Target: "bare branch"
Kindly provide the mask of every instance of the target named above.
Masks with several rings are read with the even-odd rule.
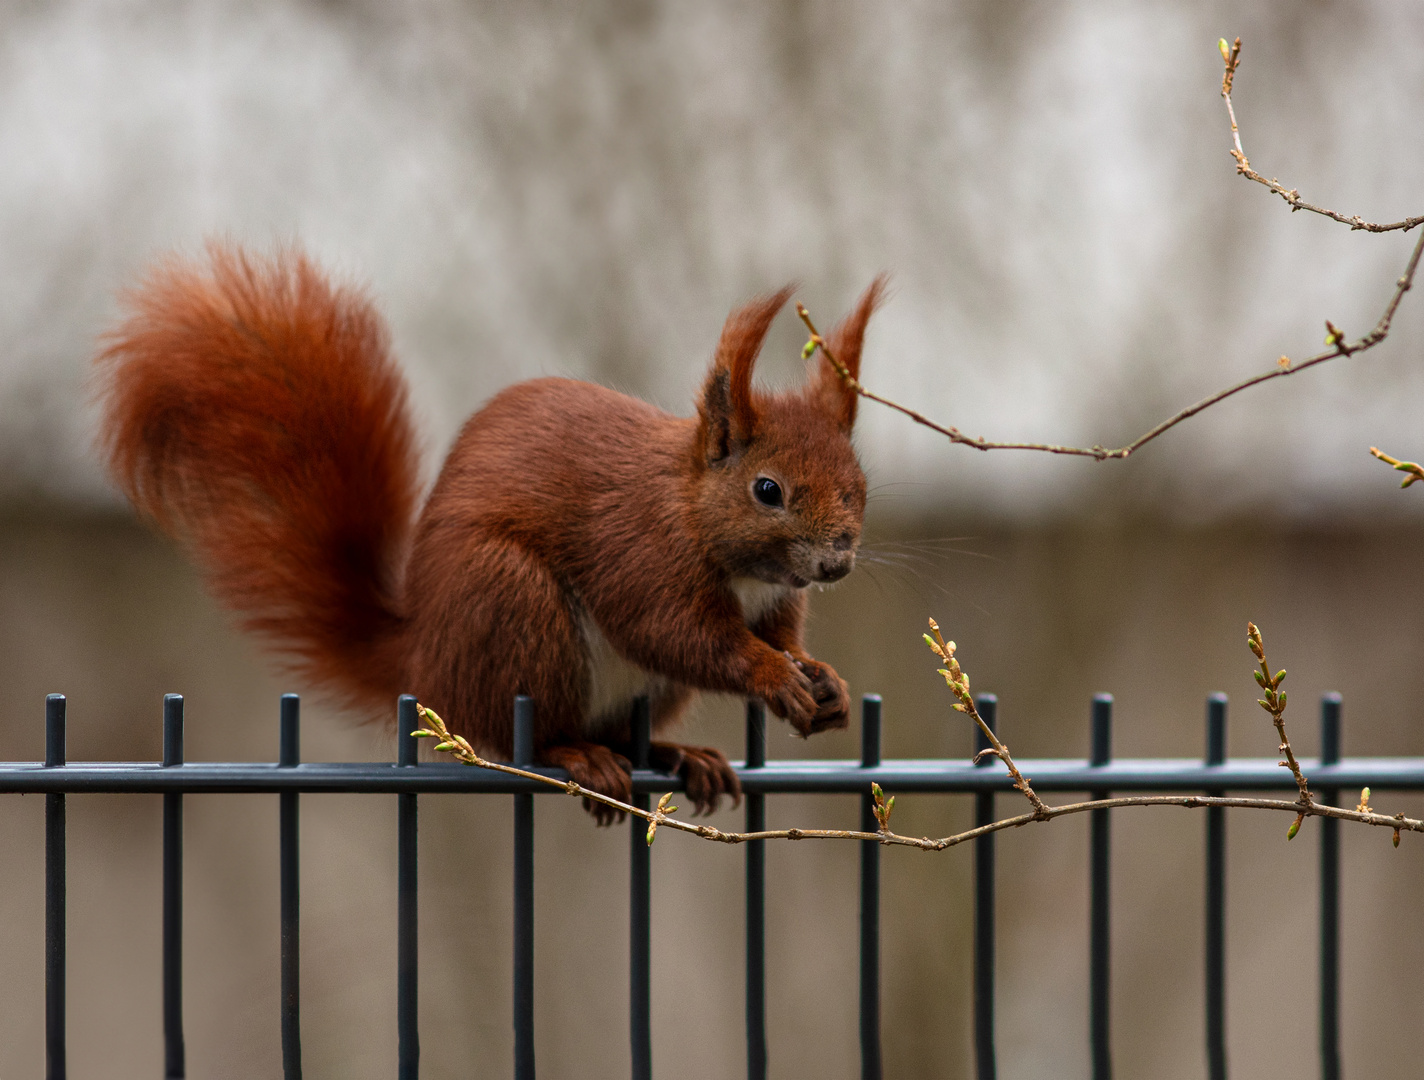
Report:
[[[907,836],[890,831],[889,822],[894,803],[875,782],[871,786],[878,832],[796,828],[750,832],[729,832],[672,818],[671,793],[665,793],[650,811],[586,788],[572,780],[562,780],[529,770],[483,759],[462,736],[452,734],[437,713],[423,706],[416,706],[428,726],[410,734],[438,740],[435,749],[450,754],[463,763],[534,781],[648,821],[647,842],[652,845],[658,827],[666,827],[716,842],[738,844],[753,840],[847,839],[940,851],[997,831],[1100,809],[1172,805],[1185,808],[1224,807],[1290,812],[1297,815],[1287,834],[1293,839],[1305,817],[1327,817],[1391,829],[1396,848],[1402,831],[1424,832],[1424,821],[1379,813],[1369,806],[1369,788],[1364,789],[1355,810],[1321,804],[1313,799],[1284,731],[1285,694],[1277,690],[1286,672],[1271,676],[1266,666],[1259,630],[1251,623],[1247,638],[1263,670],[1257,677],[1271,703],[1261,702],[1275,720],[1286,762],[1296,779],[1301,797],[1296,801],[1238,797],[1155,795],[1118,797],[1054,806],[1045,804],[1017,768],[1008,750],[978,714],[969,691],[969,680],[954,658],[955,646],[943,638],[937,623],[929,620],[935,637],[924,635],[925,640],[946,665],[941,671],[957,700],[955,710],[969,714],[993,745],[980,754],[992,754],[1004,763],[1016,786],[1030,802],[1032,811],[938,839]]]
[[[1294,754],[1283,724],[1288,694],[1278,689],[1286,676],[1285,668],[1272,675],[1265,658],[1262,636],[1254,623],[1248,621],[1248,645],[1258,662],[1259,670],[1253,673],[1264,694],[1258,703],[1272,718],[1280,739],[1278,749],[1285,757],[1286,761],[1278,763],[1289,768],[1300,792],[1299,804],[1303,808],[1288,831],[1287,839],[1293,839],[1314,800],[1309,790],[1307,781]]]
[[[888,831],[875,832],[797,828],[751,832],[731,832],[679,820],[660,809],[646,810],[585,788],[581,785],[479,757],[460,736],[451,735],[437,714],[421,706],[421,716],[432,726],[412,734],[441,739],[436,749],[446,751],[463,763],[527,779],[560,789],[573,797],[590,798],[614,809],[647,820],[651,827],[666,827],[721,843],[738,844],[754,840],[851,839],[936,851],[953,847],[990,833],[1099,809],[1141,806],[1175,806],[1187,808],[1221,807],[1300,812],[1299,802],[1269,799],[1197,796],[1131,796],[1051,806],[938,839],[907,836]],[[1385,828],[1424,833],[1424,821],[1403,817],[1312,803],[1306,815],[1341,819]]]
[[[979,714],[971,693],[968,679],[955,656],[956,644],[952,641],[946,642],[936,621],[931,617],[928,622],[934,636],[924,635],[924,639],[934,653],[946,664],[946,668],[938,670],[957,699],[953,708],[970,716],[990,743],[990,747],[975,756],[975,765],[984,755],[991,754],[1003,762],[1014,781],[1014,786],[1023,793],[1033,807],[1035,816],[1044,821],[1049,809],[1033,790],[1028,779],[1021,774],[1006,747]]]
[[[1232,81],[1239,62],[1241,42],[1239,36],[1229,51],[1223,38],[1218,42],[1226,65],[1221,96],[1225,101],[1231,126],[1234,144],[1231,154],[1236,161],[1238,174],[1263,185],[1284,199],[1294,210],[1306,210],[1350,226],[1352,230],[1363,230],[1378,233],[1393,231],[1408,231],[1424,223],[1424,215],[1386,224],[1367,222],[1358,215],[1347,215],[1303,201],[1295,189],[1288,189],[1275,178],[1267,179],[1251,167],[1243,148],[1231,98]]]
[[[1101,445],[1078,447],[1041,443],[995,441],[966,435],[956,427],[939,423],[910,408],[866,389],[830,352],[803,304],[796,307],[810,334],[805,355],[809,355],[818,347],[846,385],[860,396],[883,405],[948,438],[953,443],[984,451],[1000,449],[1031,450],[1060,455],[1090,457],[1098,460],[1123,459],[1183,421],[1237,393],[1273,379],[1288,376],[1342,356],[1350,356],[1367,351],[1386,340],[1398,306],[1412,285],[1424,248],[1424,232],[1420,234],[1402,275],[1396,280],[1394,292],[1373,329],[1352,342],[1331,321],[1325,320],[1327,350],[1294,364],[1283,356],[1275,367],[1219,391],[1168,418],[1128,444],[1111,450]],[[1373,232],[1408,231],[1424,222],[1424,215],[1385,225],[1365,221],[1357,215],[1349,216],[1302,201],[1296,191],[1284,187],[1275,179],[1268,180],[1252,170],[1243,150],[1230,93],[1240,56],[1240,38],[1230,47],[1219,41],[1226,66],[1222,88],[1231,124],[1234,146],[1231,151],[1241,175],[1261,183],[1284,198],[1296,210],[1309,210],[1356,229]]]

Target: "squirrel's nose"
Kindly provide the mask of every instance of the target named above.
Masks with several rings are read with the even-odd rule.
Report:
[[[823,582],[831,582],[839,580],[847,575],[854,566],[854,553],[846,553],[820,559],[818,563],[818,579]]]

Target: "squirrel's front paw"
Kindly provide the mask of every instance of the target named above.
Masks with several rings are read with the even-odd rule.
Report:
[[[817,708],[810,722],[809,734],[831,729],[839,729],[848,727],[851,703],[847,685],[834,669],[828,665],[807,657],[795,662],[811,683],[811,689]]]
[[[804,737],[811,733],[819,707],[812,679],[790,655],[777,653],[773,655],[759,670],[751,688],[753,694],[761,698],[775,715],[788,721],[796,731]]]

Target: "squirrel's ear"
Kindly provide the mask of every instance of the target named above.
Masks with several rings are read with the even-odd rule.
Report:
[[[859,379],[863,335],[870,316],[884,299],[888,280],[885,274],[878,275],[860,298],[854,310],[833,329],[827,340],[829,351],[846,369],[852,378]],[[826,357],[818,353],[812,390],[844,431],[849,431],[854,423],[859,395],[847,385]]]
[[[787,286],[776,293],[762,297],[733,312],[726,321],[717,348],[712,368],[705,383],[699,408],[699,440],[704,458],[708,463],[716,463],[740,452],[754,437],[757,419],[751,388],[752,371],[770,323],[792,293],[792,286]]]

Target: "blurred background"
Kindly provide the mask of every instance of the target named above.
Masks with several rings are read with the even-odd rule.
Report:
[[[686,415],[728,309],[789,279],[822,324],[833,322],[877,271],[894,274],[894,295],[870,326],[864,372],[870,387],[987,438],[1117,446],[1218,387],[1320,349],[1325,317],[1357,337],[1378,319],[1415,236],[1371,236],[1289,208],[1233,173],[1216,38],[1244,38],[1234,98],[1251,162],[1314,202],[1383,222],[1424,212],[1424,8],[1392,3],[981,0],[954,4],[776,3],[208,2],[15,0],[0,5],[0,761],[41,758],[44,693],[69,694],[71,760],[158,758],[161,694],[186,694],[190,760],[273,759],[277,695],[296,686],[212,604],[179,551],[133,518],[96,466],[86,372],[122,290],[157,255],[221,235],[261,247],[294,240],[378,298],[411,381],[431,475],[463,418],[509,382],[546,373],[595,379]],[[1206,693],[1232,694],[1231,754],[1269,757],[1275,736],[1255,704],[1244,622],[1260,623],[1272,663],[1290,669],[1294,740],[1314,754],[1320,693],[1344,693],[1346,754],[1423,754],[1424,499],[1366,452],[1424,455],[1424,300],[1409,295],[1384,346],[1233,398],[1117,463],[965,449],[864,403],[856,439],[873,488],[862,567],[812,603],[811,651],[886,703],[886,756],[963,756],[971,741],[918,637],[929,614],[943,623],[977,689],[999,693],[1001,730],[1017,756],[1085,756],[1091,693],[1116,694],[1115,754],[1200,756]],[[394,798],[303,799],[303,1044],[310,1076],[374,1077],[394,1071]],[[272,1076],[280,1072],[275,799],[220,796],[187,799],[187,1025],[191,1076]],[[77,797],[70,799],[70,1052],[75,1075],[152,1076],[160,1067],[158,798]],[[511,1062],[507,801],[426,797],[422,804],[422,1002],[425,1076],[501,1075]],[[545,1076],[626,1076],[626,837],[554,798],[538,801],[536,1041]],[[1114,1039],[1120,1076],[1202,1077],[1202,817],[1147,809],[1114,819]],[[1067,820],[1000,839],[999,1016],[1001,1076],[1087,1076],[1087,822]],[[1311,825],[1287,848],[1283,819],[1229,815],[1229,1054],[1237,1075],[1281,1077],[1312,1070],[1316,843]],[[667,834],[654,857],[654,1060],[688,1078],[736,1076],[742,1064],[741,852]],[[789,845],[768,852],[772,1075],[856,1076],[854,847]],[[969,853],[885,853],[884,1033],[888,1076],[958,1077],[969,1069]],[[1417,845],[1344,829],[1343,1047],[1350,1072],[1405,1076],[1416,1067],[1423,945],[1411,917],[1424,877]],[[43,1056],[42,799],[3,796],[0,815],[0,1077],[39,1075]],[[307,759],[389,759],[391,732],[355,728],[309,697],[302,746]],[[945,835],[970,821],[968,800],[911,796],[896,807],[901,831]],[[780,797],[768,807],[772,825],[850,826],[856,799]],[[740,704],[707,699],[686,734],[741,756]],[[759,371],[770,385],[798,379],[802,333],[789,315],[775,326]],[[856,728],[800,745],[775,726],[771,756],[853,757]],[[1376,795],[1381,808],[1420,813],[1420,799]]]

